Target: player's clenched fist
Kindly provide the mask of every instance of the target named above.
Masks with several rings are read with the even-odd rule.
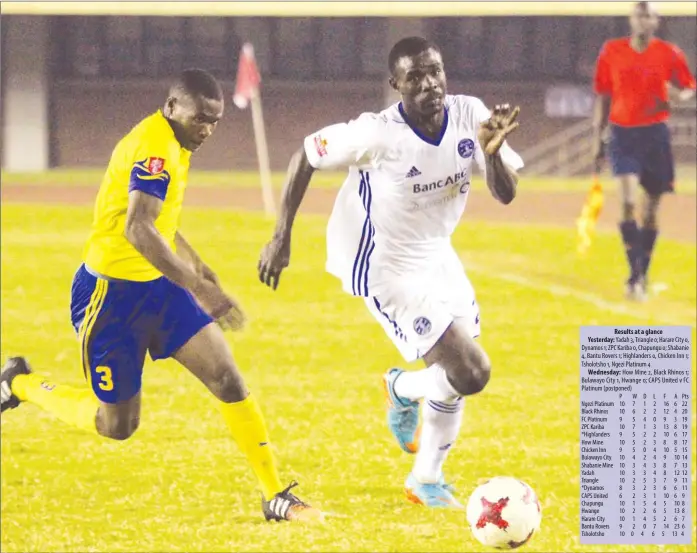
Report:
[[[275,290],[277,288],[282,270],[286,268],[289,264],[290,252],[290,240],[282,237],[275,237],[263,248],[258,265],[258,272],[260,281]]]
[[[520,112],[520,108],[517,106],[513,108],[507,103],[502,105],[496,105],[494,110],[490,118],[482,123],[478,132],[478,139],[482,148],[487,155],[495,155],[499,150],[508,135],[518,128],[519,124],[516,120]]]

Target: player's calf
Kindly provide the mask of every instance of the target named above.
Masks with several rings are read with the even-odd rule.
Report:
[[[625,293],[627,298],[636,299],[641,291],[641,282],[642,272],[641,268],[643,252],[641,234],[636,218],[636,196],[639,183],[638,175],[631,173],[618,175],[618,181],[622,199],[622,219],[619,225],[629,270],[629,276],[625,283]]]
[[[623,243],[629,268],[629,276],[626,282],[627,289],[633,289],[639,280],[641,275],[641,269],[640,271],[642,252],[640,230],[634,217],[634,205],[624,203],[624,219],[619,225]]]
[[[658,210],[660,203],[660,196],[647,196],[643,212],[642,223],[642,228],[657,229],[657,220]]]
[[[125,417],[122,413],[125,409],[123,404],[113,406],[106,404],[99,405],[92,389],[78,388],[53,383],[34,373],[25,359],[20,357],[9,358],[0,375],[0,398],[2,411],[15,408],[23,402],[29,402],[45,410],[71,426],[114,439],[125,439],[133,434],[138,425],[139,413],[139,402],[133,401]],[[137,409],[133,409],[132,404],[137,405]]]
[[[647,300],[648,276],[648,271],[658,233],[657,228],[657,215],[661,198],[660,194],[647,194],[643,205],[641,227],[638,226],[634,220],[623,223],[624,226],[631,225],[631,232],[626,232],[623,226],[623,237],[632,269],[630,276],[626,283],[625,298],[637,301],[643,301]]]
[[[640,239],[642,250],[642,257],[640,261],[640,269],[642,277],[642,282],[645,290],[648,279],[648,271],[658,234],[658,211],[661,199],[661,194],[647,194],[644,207],[642,226],[640,233]]]
[[[622,221],[635,221],[635,203],[628,201],[623,201],[622,206]]]

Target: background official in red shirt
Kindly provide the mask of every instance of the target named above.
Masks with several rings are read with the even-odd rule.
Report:
[[[594,122],[594,152],[596,171],[600,170],[605,154],[605,140],[607,136],[607,152],[613,173],[621,187],[623,203],[623,219],[620,226],[630,271],[626,284],[627,297],[631,299],[646,299],[647,273],[658,232],[657,212],[662,194],[674,192],[674,167],[669,130],[665,122],[669,116],[671,103],[689,101],[694,94],[695,80],[689,69],[684,53],[675,45],[653,36],[659,25],[658,13],[650,2],[637,2],[630,16],[631,36],[607,41],[603,46],[597,61],[593,88],[598,96]],[[639,186],[645,191],[644,208],[639,226],[635,214],[636,195]]]

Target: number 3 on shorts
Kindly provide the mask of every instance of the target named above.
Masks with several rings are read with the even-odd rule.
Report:
[[[98,384],[99,388],[104,391],[109,391],[113,390],[114,386],[112,378],[112,372],[110,368],[106,366],[98,366],[95,371],[101,376],[100,380]]]

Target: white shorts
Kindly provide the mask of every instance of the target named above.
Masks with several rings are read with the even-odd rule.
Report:
[[[451,255],[447,255],[443,261],[420,273],[396,278],[387,291],[374,296],[364,298],[369,310],[381,325],[407,362],[415,361],[428,353],[455,319],[464,320],[470,337],[475,338],[480,335],[480,315],[473,288],[455,251]]]

